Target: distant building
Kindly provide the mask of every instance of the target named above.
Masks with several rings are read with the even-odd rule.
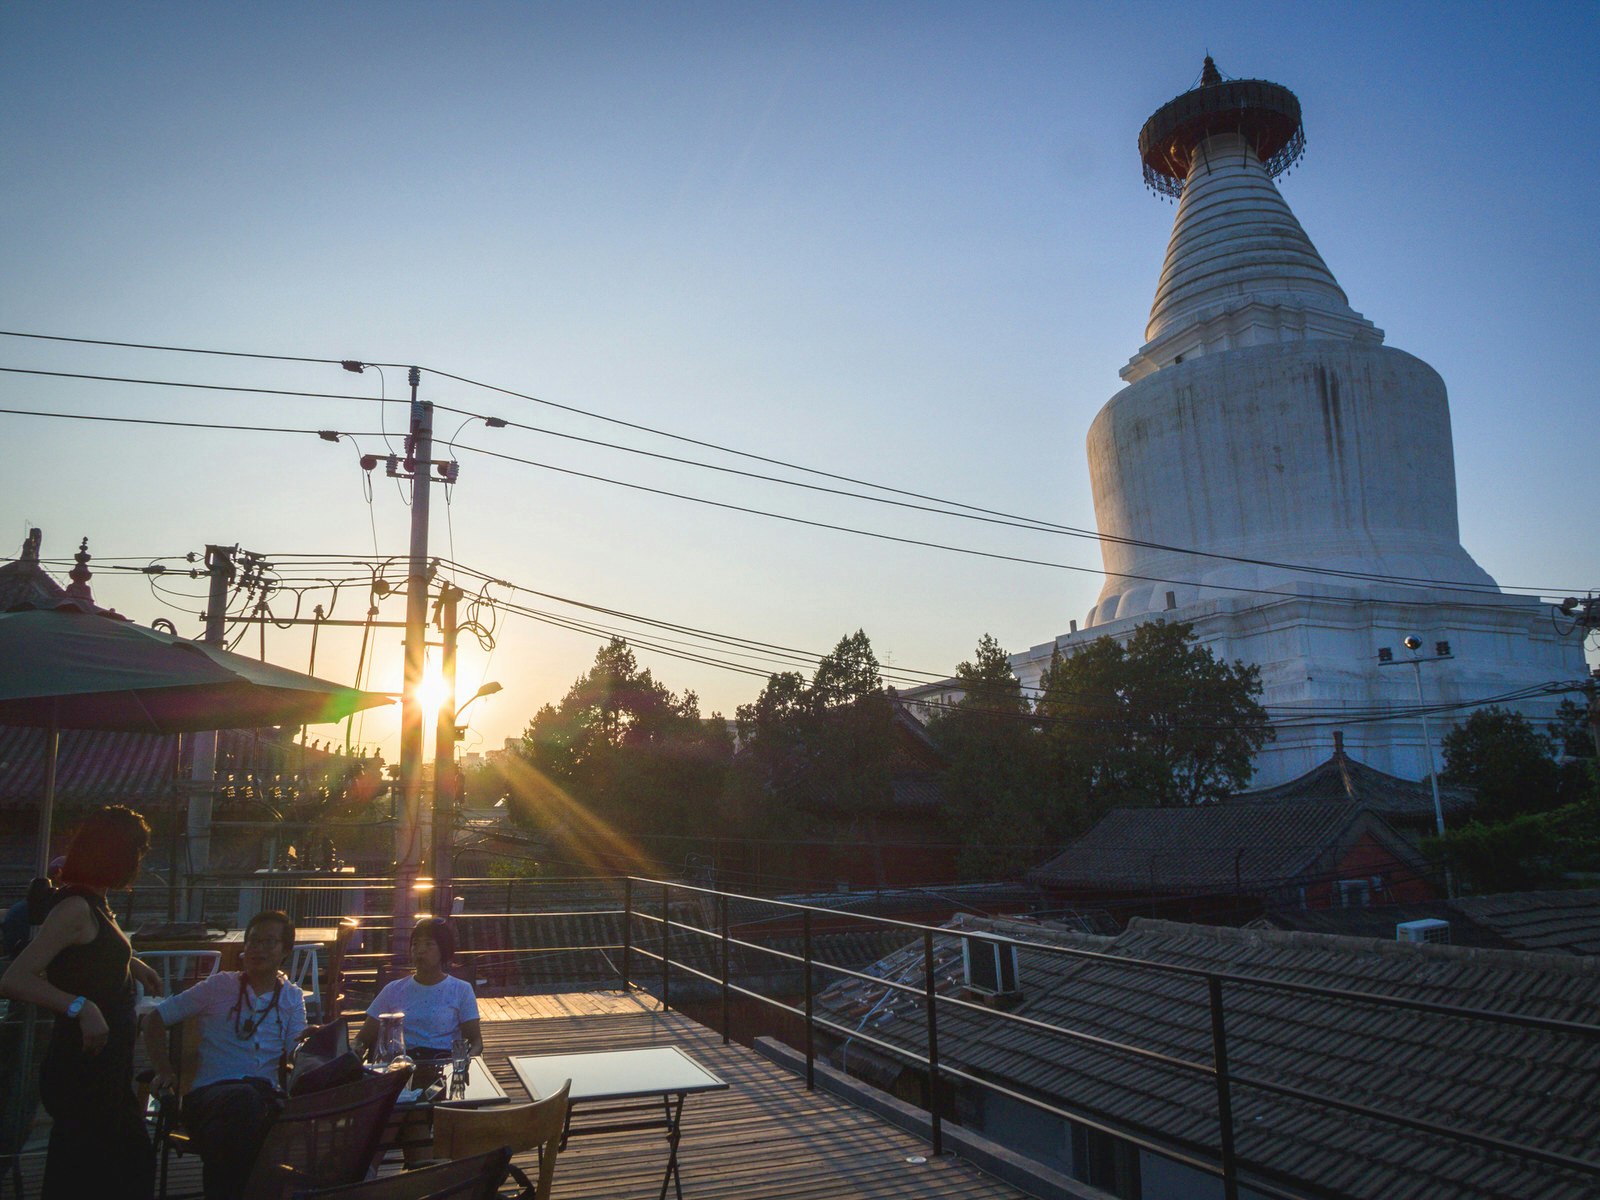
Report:
[[[1452,652],[1422,672],[1423,703],[1436,705],[1499,699],[1537,721],[1552,718],[1559,697],[1529,691],[1586,677],[1580,632],[1563,632],[1536,597],[1505,594],[1460,544],[1449,410],[1444,382],[1429,364],[1384,344],[1384,333],[1355,310],[1272,181],[1297,162],[1305,146],[1298,100],[1286,87],[1260,80],[1224,79],[1207,57],[1200,85],[1158,109],[1139,134],[1145,177],[1151,189],[1179,202],[1143,345],[1120,373],[1127,386],[1110,399],[1088,430],[1088,457],[1106,578],[1098,600],[1079,628],[1011,658],[1023,686],[1035,689],[1055,650],[1068,655],[1101,635],[1124,638],[1142,621],[1183,620],[1219,659],[1260,665],[1266,704],[1277,712],[1396,716],[1348,726],[1353,753],[1380,770],[1411,780],[1426,776],[1428,765],[1412,669],[1379,667],[1380,647],[1404,660],[1403,638],[1415,636],[1426,659]],[[1286,724],[1256,758],[1256,784],[1269,787],[1309,771],[1320,759],[1318,728]],[[1438,719],[1430,732],[1437,743],[1448,723]]]
[[[1270,907],[1317,909],[1432,899],[1437,894],[1425,859],[1412,842],[1369,809],[1349,801],[1279,800],[1162,808],[1115,808],[1053,860],[1028,873],[1027,880],[1059,904],[1106,909],[1125,923],[1133,915],[1156,915],[1221,924],[1239,924]]]

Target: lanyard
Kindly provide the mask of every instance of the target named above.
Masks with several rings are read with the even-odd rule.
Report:
[[[239,978],[239,993],[232,1012],[235,1035],[242,1040],[248,1040],[254,1035],[268,1014],[277,1010],[283,983],[283,975],[279,974],[268,1003],[258,1011],[251,1005],[246,1004],[246,985],[245,976],[242,971]],[[249,1014],[241,1025],[241,1016],[246,1010]],[[278,1019],[281,1028],[282,1019],[280,1014]]]

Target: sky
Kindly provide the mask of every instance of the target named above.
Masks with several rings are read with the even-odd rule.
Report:
[[[13,557],[33,525],[56,574],[87,535],[100,602],[198,635],[206,585],[181,557],[216,542],[266,554],[285,583],[270,603],[279,618],[332,599],[316,579],[343,579],[331,616],[363,617],[372,570],[400,585],[410,516],[402,487],[358,462],[400,443],[408,364],[417,364],[461,476],[434,493],[431,552],[497,580],[489,595],[743,669],[638,650],[659,681],[726,715],[756,696],[768,671],[806,665],[859,627],[901,682],[951,672],[987,632],[1012,652],[1049,640],[1086,615],[1102,583],[1097,545],[649,458],[576,438],[859,492],[795,466],[1005,513],[1093,528],[1084,435],[1142,337],[1174,210],[1144,191],[1135,137],[1150,112],[1194,84],[1207,51],[1226,75],[1277,80],[1301,97],[1309,151],[1279,187],[1357,309],[1443,375],[1450,392],[1463,544],[1497,580],[1559,597],[1600,587],[1593,505],[1593,281],[1600,276],[1600,5],[1584,4],[453,4],[56,4],[0,7],[0,326],[5,332],[400,365],[353,375],[333,364],[156,352],[0,335],[0,408],[220,424],[221,430],[0,415],[0,557]],[[473,705],[465,750],[495,749],[586,670],[604,635],[483,608],[494,642],[462,649],[460,695],[492,679],[504,690]],[[331,628],[318,635],[316,673],[354,683],[362,632]],[[801,652],[746,651],[572,607],[572,602]],[[386,630],[373,649],[368,687],[399,689],[399,634]],[[269,629],[266,656],[298,670],[311,666],[309,633]],[[398,709],[364,718],[351,737],[395,756]],[[17,373],[22,370],[215,385],[213,390]],[[541,429],[491,428],[463,414],[500,417]]]

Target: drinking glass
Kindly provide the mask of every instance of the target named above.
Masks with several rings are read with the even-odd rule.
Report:
[[[468,1082],[471,1063],[471,1047],[466,1038],[458,1031],[452,1039],[451,1050],[451,1075],[450,1088],[452,1096],[459,1096],[464,1094]]]

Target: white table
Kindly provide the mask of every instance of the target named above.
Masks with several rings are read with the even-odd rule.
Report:
[[[729,1085],[677,1047],[665,1046],[642,1049],[510,1057],[511,1065],[532,1098],[540,1099],[556,1093],[570,1078],[569,1105],[561,1143],[563,1149],[571,1136],[639,1129],[664,1128],[669,1144],[669,1158],[659,1197],[665,1200],[669,1183],[675,1186],[678,1200],[683,1196],[678,1160],[684,1101],[689,1094],[728,1089]],[[573,1126],[573,1116],[580,1104],[587,1106],[585,1116],[599,1116],[652,1109],[659,1100],[663,1115],[650,1119]]]

